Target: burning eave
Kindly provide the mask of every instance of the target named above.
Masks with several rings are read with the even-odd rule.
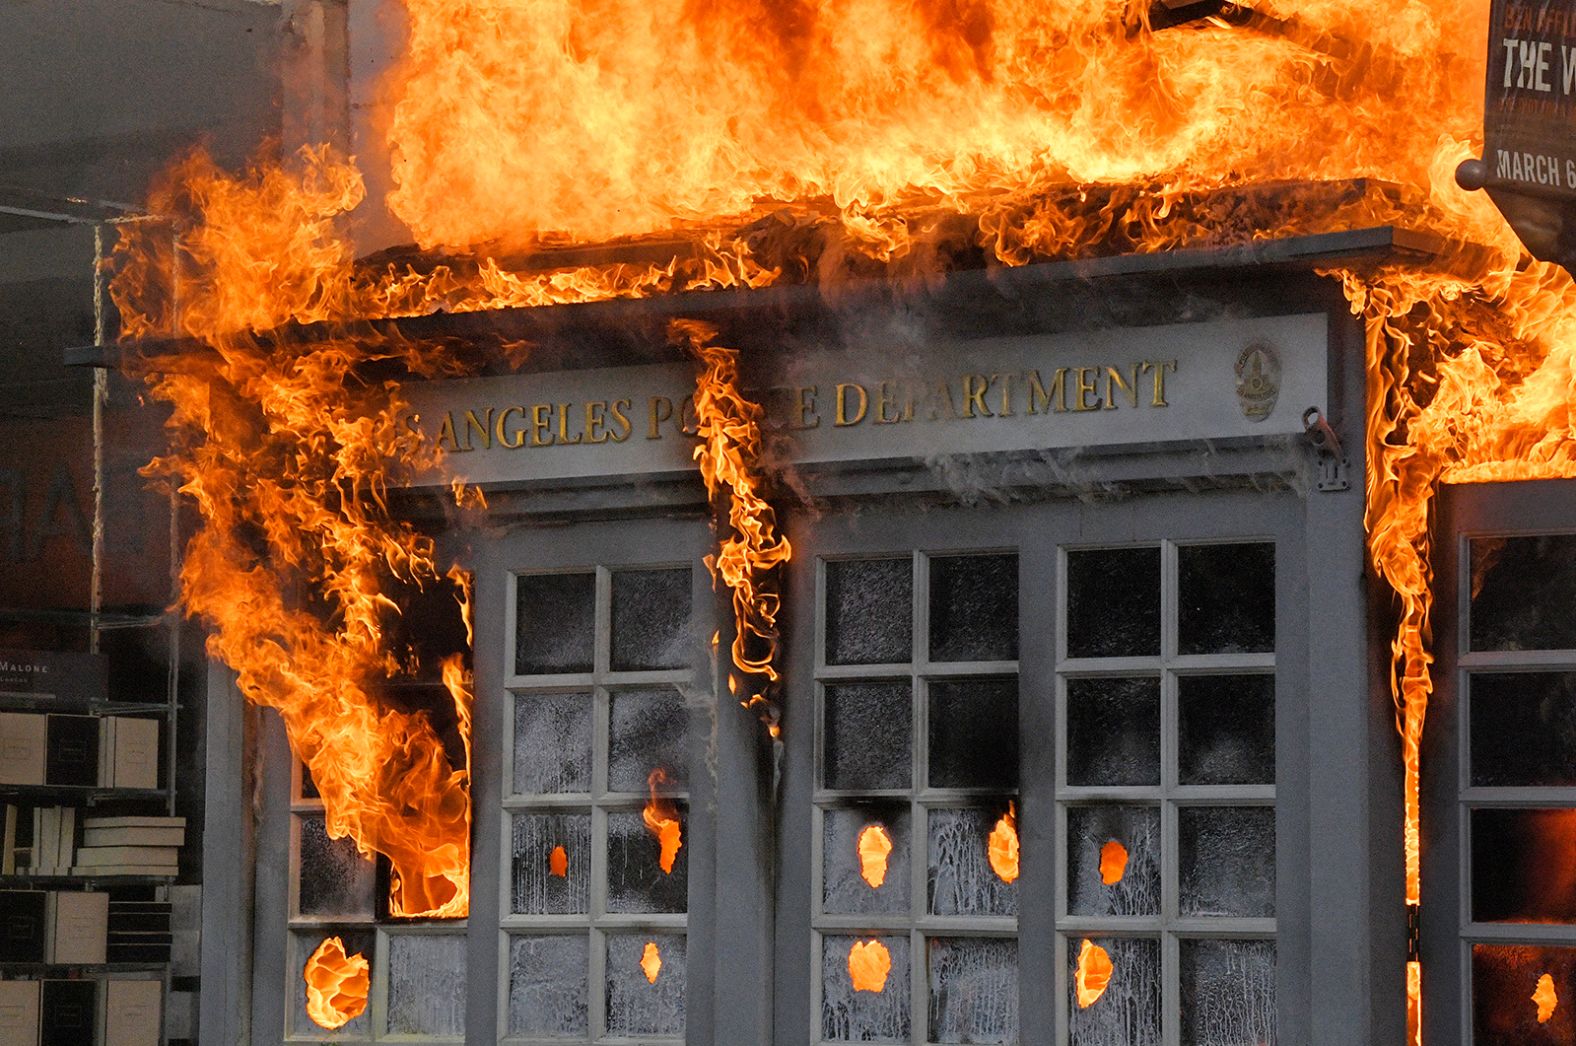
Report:
[[[289,325],[253,335],[263,344],[310,344],[334,335],[367,345],[442,344],[446,369],[456,375],[484,375],[518,370],[519,347],[528,346],[527,370],[574,369],[585,356],[635,363],[674,358],[665,333],[670,320],[687,317],[713,324],[729,342],[747,350],[818,339],[831,345],[842,341],[842,318],[866,310],[898,307],[926,314],[940,330],[955,326],[964,331],[977,316],[1033,312],[1047,288],[1084,288],[1102,296],[1121,286],[1162,287],[1181,281],[1206,282],[1231,271],[1248,270],[1267,275],[1307,273],[1334,266],[1355,267],[1394,264],[1434,269],[1470,265],[1477,248],[1449,242],[1434,233],[1395,224],[1377,224],[1310,234],[1258,239],[1236,244],[1040,261],[1020,266],[989,264],[924,276],[849,277],[832,288],[817,282],[779,283],[764,287],[703,290],[567,304]],[[161,371],[181,370],[212,350],[192,338],[147,338],[66,349],[66,365]],[[682,249],[666,243],[631,245],[640,257]],[[629,262],[624,244],[598,248],[598,256]],[[581,247],[572,254],[540,255],[562,265],[583,263]],[[369,364],[368,377],[398,377],[402,369]],[[1372,192],[1368,182],[1347,183],[1359,196]]]

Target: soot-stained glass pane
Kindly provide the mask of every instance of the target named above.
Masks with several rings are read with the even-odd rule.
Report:
[[[683,1036],[685,1028],[685,1007],[687,940],[682,934],[664,933],[634,934],[609,934],[606,945],[606,988],[607,1028],[609,1036]]]
[[[1277,1042],[1275,946],[1274,941],[1250,940],[1185,940],[1180,943],[1180,1009],[1183,1046],[1273,1046]]]
[[[1275,635],[1275,546],[1271,543],[1242,543],[1180,547],[1179,552],[1178,644],[1181,655],[1273,651]]]
[[[912,844],[908,804],[878,803],[846,808],[826,809],[823,814],[823,911],[835,914],[909,912]]]
[[[527,693],[514,696],[513,789],[516,794],[588,793],[591,787],[593,702],[590,693]]]
[[[322,814],[302,814],[296,816],[299,832],[299,859],[298,915],[339,918],[371,917],[374,913],[375,864],[361,856],[351,838],[329,839],[325,819]]]
[[[1273,784],[1275,780],[1275,725],[1274,676],[1267,675],[1179,677],[1179,780],[1182,785]]]
[[[1012,939],[972,938],[933,938],[927,941],[930,1041],[949,1044],[1005,1044],[1018,1042],[1018,983],[1017,942]]]
[[[1158,785],[1160,781],[1160,680],[1149,678],[1095,678],[1067,680],[1067,783],[1073,786]]]
[[[1068,807],[1067,811],[1067,888],[1070,915],[1118,916],[1140,916],[1159,915],[1161,902],[1161,837],[1159,809],[1151,806],[1101,805]]]
[[[1160,654],[1160,549],[1156,547],[1072,551],[1067,554],[1067,651],[1069,657],[1154,656]]]
[[[1015,678],[935,681],[929,687],[929,779],[932,787],[1014,789],[1018,780],[1018,684]]]
[[[612,812],[607,815],[608,861],[607,911],[618,914],[683,913],[687,910],[688,824],[686,804],[668,800],[657,816],[665,823],[678,822],[679,848],[671,853],[669,870],[663,869],[664,841],[649,828],[641,810]]]
[[[517,914],[543,915],[578,914],[588,912],[591,854],[591,817],[584,813],[517,813],[512,818],[511,847],[511,910]]]
[[[595,620],[595,573],[579,573],[522,575],[517,578],[517,601],[515,671],[517,675],[591,672],[594,662]]]
[[[1473,591],[1470,610],[1470,646],[1474,650],[1576,649],[1576,615],[1570,611],[1576,604],[1576,535],[1544,535],[1524,537],[1473,539],[1470,544]]]
[[[682,790],[687,784],[689,716],[682,694],[671,688],[635,691],[613,691],[610,696],[610,725],[608,786],[611,791],[645,792],[649,789],[652,771],[660,769],[663,775],[657,785],[659,790]]]
[[[1470,743],[1472,784],[1476,786],[1576,786],[1576,672],[1474,674],[1470,680]]]
[[[334,1042],[368,1040],[373,1022],[370,1005],[348,1022],[333,1030],[324,1029],[308,1016],[305,976],[293,976],[289,980],[290,1010],[287,1028],[293,1037]],[[315,929],[292,934],[292,968],[296,974],[303,974],[309,958],[324,941],[333,937],[339,938],[348,957],[361,956],[369,962],[369,982],[379,974],[374,965],[375,934],[371,929],[342,927]]]
[[[653,570],[619,570],[611,575],[611,666],[618,671],[677,669],[689,665],[691,653],[688,627],[692,602],[692,576],[689,568]]]
[[[993,865],[990,844],[991,835],[1008,810],[1006,800],[989,806],[932,809],[928,814],[928,912],[934,915],[1017,915],[1019,902],[1015,880],[1017,871],[1015,862],[1005,869]]]
[[[449,1036],[463,1037],[465,1030],[467,964],[465,936],[461,933],[447,934],[402,934],[390,936],[388,946],[388,1006],[387,1029],[390,1034]]]
[[[1161,1009],[1161,959],[1159,941],[1145,938],[1093,938],[1090,945],[1103,950],[1109,961],[1109,980],[1103,991],[1094,996],[1097,980],[1092,975],[1102,971],[1103,965],[1091,948],[1086,963],[1092,976],[1082,979],[1079,975],[1080,956],[1084,954],[1083,940],[1075,937],[1067,940],[1069,971],[1069,1041],[1072,1046],[1159,1046],[1162,1040]]]
[[[510,1035],[555,1039],[585,1039],[588,1029],[588,937],[582,932],[572,935],[511,936],[509,946],[508,1031]]]
[[[913,631],[913,566],[910,558],[826,562],[825,655],[827,664],[871,664],[908,662],[912,659]]]
[[[1477,944],[1472,946],[1472,1046],[1569,1046],[1576,1038],[1576,948]]]
[[[1576,835],[1576,809],[1475,809],[1470,812],[1472,918],[1477,921],[1492,922],[1576,924],[1576,892],[1571,883],[1571,847]]]
[[[1018,655],[1018,558],[1016,554],[937,556],[930,558],[930,599],[929,655],[932,662],[1014,660]]]
[[[910,953],[908,936],[862,937],[829,934],[822,938],[822,1038],[829,1041],[907,1043],[910,1036]]]
[[[833,789],[908,789],[911,779],[912,711],[911,685],[906,682],[829,685],[825,687],[824,756],[824,786]]]
[[[1272,917],[1275,913],[1275,816],[1273,807],[1184,807],[1179,810],[1179,909],[1184,916],[1248,917]]]

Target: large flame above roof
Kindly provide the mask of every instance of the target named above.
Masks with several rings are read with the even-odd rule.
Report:
[[[1156,182],[1173,192],[1254,180],[1371,176],[1423,186],[1440,135],[1467,136],[1477,125],[1488,5],[1460,0],[1402,0],[1379,9],[1361,0],[1267,0],[1242,27],[1200,20],[1196,28],[1150,33],[1150,21],[1170,12],[1133,0],[735,0],[658,5],[636,0],[406,0],[408,46],[387,87],[395,103],[389,136],[396,188],[388,202],[425,246],[528,245],[545,236],[595,241],[707,224],[798,200],[883,222],[864,231],[877,242],[897,235],[918,210],[939,206],[979,210],[984,197],[1028,194],[1078,184]]]

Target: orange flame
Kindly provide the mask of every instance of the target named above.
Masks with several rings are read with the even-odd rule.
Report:
[[[847,965],[849,974],[854,990],[878,993],[883,991],[892,966],[889,950],[878,939],[865,942],[856,941],[850,948]]]
[[[675,805],[658,796],[658,789],[668,780],[664,769],[655,768],[647,778],[651,796],[643,810],[643,819],[647,828],[658,841],[660,848],[659,864],[664,874],[671,874],[678,851],[682,847],[681,826]]]
[[[173,407],[174,450],[157,467],[195,503],[204,527],[187,550],[185,605],[214,628],[210,650],[235,668],[248,699],[281,710],[294,747],[323,791],[331,832],[391,858],[401,913],[463,912],[469,823],[465,771],[449,764],[428,721],[385,710],[368,689],[388,669],[386,576],[417,584],[441,575],[423,538],[389,519],[381,498],[401,436],[393,408],[369,411],[349,399],[357,363],[392,355],[420,374],[442,373],[451,363],[386,334],[335,327],[309,349],[258,333],[280,325],[544,304],[867,275],[922,276],[971,251],[1010,266],[1045,258],[1249,243],[1270,236],[1387,224],[1428,231],[1442,246],[1429,267],[1334,270],[1367,329],[1366,503],[1370,561],[1398,598],[1390,677],[1404,766],[1405,903],[1421,904],[1419,752],[1432,685],[1430,504],[1439,483],[1576,476],[1569,389],[1576,335],[1576,292],[1564,272],[1529,260],[1486,197],[1460,192],[1450,175],[1480,131],[1487,0],[1422,0],[1379,6],[1347,0],[1255,4],[1238,25],[1217,19],[1159,32],[1147,5],[980,0],[949,4],[715,2],[674,13],[630,0],[581,5],[554,0],[406,0],[408,46],[390,84],[391,206],[423,245],[467,248],[444,265],[356,267],[339,223],[366,193],[357,170],[324,149],[232,179],[199,157],[185,162],[151,201],[180,231],[127,225],[114,293],[126,335],[187,334],[215,351],[155,377],[152,394]],[[702,409],[702,474],[715,493],[728,487],[736,536],[787,558],[788,545],[759,528],[758,440],[727,349],[707,349],[701,361],[717,375],[716,401]],[[775,681],[748,644],[775,641],[776,596],[761,595],[761,562],[725,546],[715,566],[735,595],[738,670]],[[552,248],[619,236],[679,238],[670,261],[555,265]],[[1415,961],[1406,968],[1415,1043],[1422,976]],[[743,699],[778,727],[763,684]],[[698,349],[706,340],[692,326],[678,333]]]
[[[1009,809],[996,823],[989,836],[987,844],[987,855],[991,867],[1001,880],[1009,884],[1015,882],[1019,874],[1019,843],[1014,802],[1009,802]]]
[[[325,939],[310,956],[304,968],[306,991],[306,1011],[311,1020],[322,1028],[331,1030],[339,1028],[362,1014],[366,1010],[369,987],[369,961],[361,954],[347,956],[342,939],[336,936]]]
[[[1105,991],[1114,972],[1114,968],[1108,952],[1088,939],[1082,939],[1075,975],[1075,987],[1078,1006],[1085,1009],[1097,1002]]]
[[[1099,863],[1099,872],[1104,885],[1111,886],[1120,882],[1125,874],[1129,851],[1119,841],[1109,840],[1101,847]]]
[[[567,877],[568,867],[568,861],[566,849],[561,845],[557,845],[549,852],[549,870],[551,875],[562,878]]]
[[[662,961],[659,949],[655,942],[648,941],[644,947],[640,966],[649,984],[656,984],[662,965]]]
[[[1558,1005],[1558,1000],[1552,976],[1545,972],[1538,979],[1535,990],[1531,997],[1537,1008],[1537,1019],[1539,1023],[1546,1023],[1551,1019]]]
[[[780,738],[780,710],[766,691],[781,678],[775,664],[780,639],[776,622],[781,603],[775,570],[791,558],[791,544],[776,529],[775,512],[762,496],[762,408],[745,397],[740,389],[737,351],[708,344],[716,332],[707,325],[691,321],[673,321],[669,336],[688,347],[701,363],[695,398],[699,440],[694,455],[710,496],[717,501],[726,491],[728,523],[717,554],[705,560],[713,575],[731,591],[736,627],[731,650],[733,665],[743,676],[757,680],[741,703],[758,714],[773,738]],[[729,687],[737,695],[738,682],[730,676]]]
[[[893,846],[884,828],[879,825],[869,825],[862,830],[857,841],[857,847],[861,868],[861,877],[873,888],[880,888],[883,884],[887,873],[889,856],[893,850]]]

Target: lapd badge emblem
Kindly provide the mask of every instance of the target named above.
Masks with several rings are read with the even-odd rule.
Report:
[[[1281,363],[1275,348],[1263,342],[1256,342],[1247,346],[1238,357],[1235,366],[1237,396],[1244,416],[1251,421],[1262,421],[1273,412],[1280,391],[1281,377]]]

